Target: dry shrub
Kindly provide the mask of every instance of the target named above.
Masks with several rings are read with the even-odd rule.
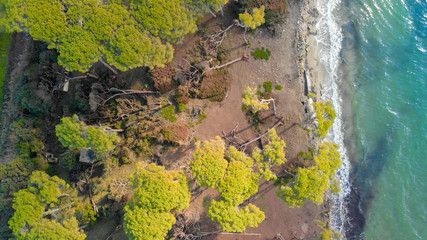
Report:
[[[177,124],[172,124],[174,125],[170,125],[164,128],[163,133],[165,140],[179,144],[182,144],[187,138],[189,134],[189,129],[185,125]]]
[[[287,1],[285,0],[256,0],[256,2],[259,8],[262,5],[264,5],[267,11],[268,10],[277,11],[281,14],[283,14],[287,8]]]
[[[164,93],[169,91],[172,90],[175,84],[174,79],[175,75],[175,71],[174,64],[172,63],[168,63],[162,68],[158,67],[154,67],[150,72],[152,79],[153,79],[155,88],[159,90],[160,92]]]
[[[176,96],[176,100],[178,103],[182,103],[187,104],[189,102],[190,98],[189,90],[187,86],[181,85],[180,85],[177,90]]]
[[[200,91],[200,97],[203,98],[207,98],[211,100],[212,101],[222,101],[225,97],[227,90],[228,87],[230,83],[230,80],[227,75],[224,71],[217,71],[217,72],[207,76],[204,78],[201,84]]]

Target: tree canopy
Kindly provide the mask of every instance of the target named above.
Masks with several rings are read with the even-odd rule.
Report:
[[[262,6],[259,8],[253,8],[252,10],[252,14],[251,14],[246,11],[244,12],[246,13],[239,14],[239,19],[241,24],[246,28],[255,29],[265,23],[265,8],[266,7]]]
[[[191,195],[188,185],[187,178],[182,171],[165,171],[164,167],[153,164],[147,165],[139,165],[133,174],[130,179],[131,186],[134,191],[134,196],[133,200],[129,201],[125,207],[124,226],[125,231],[130,239],[164,239],[168,232],[176,221],[172,211],[179,211],[189,206]]]
[[[336,117],[336,113],[334,109],[334,107],[331,101],[326,101],[328,102],[314,102],[313,105],[315,108],[318,125],[317,129],[317,133],[320,138],[325,138],[328,132],[328,131],[332,126]]]
[[[287,203],[292,207],[299,207],[305,203],[308,199],[319,205],[323,202],[325,192],[331,187],[334,192],[339,191],[339,181],[334,178],[335,173],[341,165],[340,153],[338,151],[339,146],[333,143],[328,142],[326,143],[322,143],[319,150],[314,158],[315,165],[310,168],[299,168],[295,182],[290,186],[281,186],[278,195]]]
[[[198,182],[201,186],[206,187],[214,188],[223,177],[226,171],[228,164],[227,160],[224,159],[225,149],[225,144],[220,137],[216,137],[216,138],[208,141],[204,141],[202,145],[199,141],[196,144],[196,148],[193,154],[193,160],[190,164],[190,168]]]
[[[255,194],[258,190],[258,184],[259,174],[254,172],[252,169],[254,163],[253,159],[247,156],[242,152],[231,146],[227,152],[227,157],[230,161],[225,174],[223,178],[219,183],[217,188],[220,193],[222,198],[236,206],[242,203],[251,196]]]
[[[110,64],[123,71],[140,66],[162,66],[173,59],[173,49],[170,43],[176,43],[186,34],[197,31],[196,19],[199,14],[218,10],[229,0],[206,0],[202,1],[184,0],[133,0],[129,1],[115,0],[104,1],[90,0],[79,1],[75,0],[8,0],[0,3],[0,27],[10,31],[26,31],[36,40],[47,42],[50,48],[56,48],[59,53],[58,62],[68,70],[86,72],[95,62],[104,57]]]
[[[284,148],[286,147],[285,141],[279,138],[277,134],[275,129],[269,130],[269,138],[268,143],[262,151],[258,148],[254,148],[252,153],[252,157],[258,162],[259,170],[263,177],[265,181],[274,180],[278,178],[271,169],[272,167],[281,165],[285,163],[286,161]]]
[[[209,211],[209,217],[214,221],[219,222],[225,231],[232,232],[242,232],[246,230],[247,226],[253,227],[257,227],[265,218],[264,212],[254,205],[250,204],[242,208],[238,207],[227,201],[219,201],[213,200],[210,206]]]
[[[74,117],[63,117],[60,124],[56,125],[56,135],[63,146],[68,148],[73,149],[79,150],[83,148],[89,148],[93,150],[95,154],[96,159],[99,160],[105,159],[111,151],[115,150],[115,143],[119,140],[115,133],[108,133],[101,129],[96,127],[90,126],[88,127],[84,122],[80,121],[77,115],[72,116]]]
[[[163,240],[176,221],[175,217],[172,213],[168,212],[155,213],[149,211],[143,207],[134,206],[133,208],[127,207],[125,208],[126,212],[124,218],[124,227],[126,232],[129,239],[142,239]]]
[[[72,191],[69,186],[65,181],[55,176],[51,177],[45,173],[40,171],[36,171],[32,173],[28,182],[28,188],[21,190],[14,194],[13,207],[16,210],[13,216],[9,221],[9,226],[15,236],[19,239],[85,239],[85,234],[79,230],[77,220],[72,216],[73,212],[68,210],[71,208],[70,197]]]
[[[138,166],[136,170],[130,179],[131,186],[134,190],[134,196],[133,203],[136,205],[152,212],[167,212],[175,209],[178,211],[188,207],[189,202],[191,195],[188,187],[187,178],[182,171],[165,171],[163,166],[158,166],[154,164],[150,164],[145,166]]]

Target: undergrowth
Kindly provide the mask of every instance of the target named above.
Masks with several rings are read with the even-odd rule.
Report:
[[[271,50],[267,48],[262,47],[261,49],[259,48],[258,48],[250,54],[254,57],[254,59],[258,60],[260,59],[269,60],[269,58],[271,54]]]

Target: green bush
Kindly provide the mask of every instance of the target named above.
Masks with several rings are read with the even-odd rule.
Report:
[[[308,93],[307,97],[309,98],[313,98],[312,99],[316,97],[316,94],[311,92],[309,93]]]
[[[275,89],[280,91],[281,89],[282,91],[282,86],[281,85],[277,85],[276,84]]]
[[[259,59],[269,60],[270,54],[271,56],[271,51],[267,48],[262,47],[261,49],[259,48],[258,48],[250,54],[254,57],[254,59],[258,60]]]
[[[176,121],[175,110],[175,106],[172,105],[170,106],[165,107],[159,111],[160,114],[163,118],[172,122],[174,122]]]
[[[266,93],[271,93],[272,91],[272,89],[273,85],[271,81],[266,81],[268,82],[264,82],[263,85],[264,88]]]
[[[179,112],[185,112],[186,106],[186,104],[184,103],[179,103],[178,106]]]

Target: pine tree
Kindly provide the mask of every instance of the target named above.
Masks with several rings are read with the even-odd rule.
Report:
[[[130,239],[151,239],[155,240],[165,239],[168,232],[172,227],[176,220],[172,212],[179,211],[189,206],[191,195],[188,185],[187,178],[182,171],[165,171],[164,167],[153,164],[147,165],[139,165],[129,180],[134,191],[134,198],[128,202],[125,208],[124,225],[125,231]]]
[[[230,161],[223,179],[219,183],[217,188],[220,193],[222,198],[227,201],[234,205],[238,205],[242,203],[251,196],[255,194],[258,190],[258,184],[259,174],[254,172],[252,168],[254,163],[253,159],[247,156],[242,152],[231,146],[227,151],[227,157]]]
[[[85,239],[85,235],[79,228],[76,219],[72,216],[73,212],[68,210],[72,207],[71,196],[75,194],[70,187],[65,181],[55,176],[51,177],[45,173],[40,171],[34,171],[30,177],[28,184],[28,188],[21,190],[14,195],[13,206],[15,212],[13,216],[9,221],[9,227],[18,239],[40,239],[39,237],[43,235],[45,239],[77,239],[75,240]],[[46,218],[52,214],[52,219]]]
[[[341,165],[340,153],[338,151],[339,145],[328,142],[322,144],[319,150],[314,157],[315,165],[310,168],[299,168],[298,171],[296,180],[289,186],[281,186],[278,195],[287,203],[292,207],[299,207],[304,204],[308,199],[319,205],[323,202],[325,192],[330,188],[335,192],[339,191],[339,181],[334,178],[334,175]]]
[[[200,142],[196,143],[196,148],[193,154],[193,160],[190,164],[190,168],[198,182],[201,186],[206,187],[215,188],[219,181],[224,177],[228,164],[228,162],[224,159],[225,149],[225,143],[220,137],[216,137],[216,138],[208,141],[204,141],[202,145]]]
[[[241,232],[245,231],[247,227],[257,227],[265,218],[265,214],[259,208],[252,204],[248,204],[246,207],[242,208],[235,206],[231,203],[227,201],[219,201],[213,200],[210,206],[208,216],[214,221],[219,222],[224,230],[228,232]]]
[[[8,0],[0,3],[0,27],[8,31],[29,32],[34,39],[46,42],[49,48],[56,48],[59,53],[58,62],[68,70],[86,72],[97,60],[104,59],[118,69],[124,71],[136,67],[147,66],[151,68],[155,66],[162,66],[173,59],[173,49],[171,43],[176,43],[186,34],[196,31],[196,17],[200,14],[213,9],[217,10],[228,1],[226,0],[206,0],[198,3],[188,0],[133,0],[128,2],[116,1],[78,0]]]
[[[240,22],[243,27],[253,29],[253,30],[265,23],[265,8],[266,7],[262,6],[259,8],[253,8],[252,10],[252,14],[251,14],[246,11],[244,12],[246,13],[239,14],[239,18]]]
[[[258,162],[259,170],[265,181],[274,180],[278,178],[271,169],[275,166],[283,165],[286,161],[284,148],[286,147],[285,141],[279,138],[277,134],[275,129],[271,129],[269,132],[269,139],[267,144],[262,151],[258,148],[254,148],[252,155],[253,159]]]

